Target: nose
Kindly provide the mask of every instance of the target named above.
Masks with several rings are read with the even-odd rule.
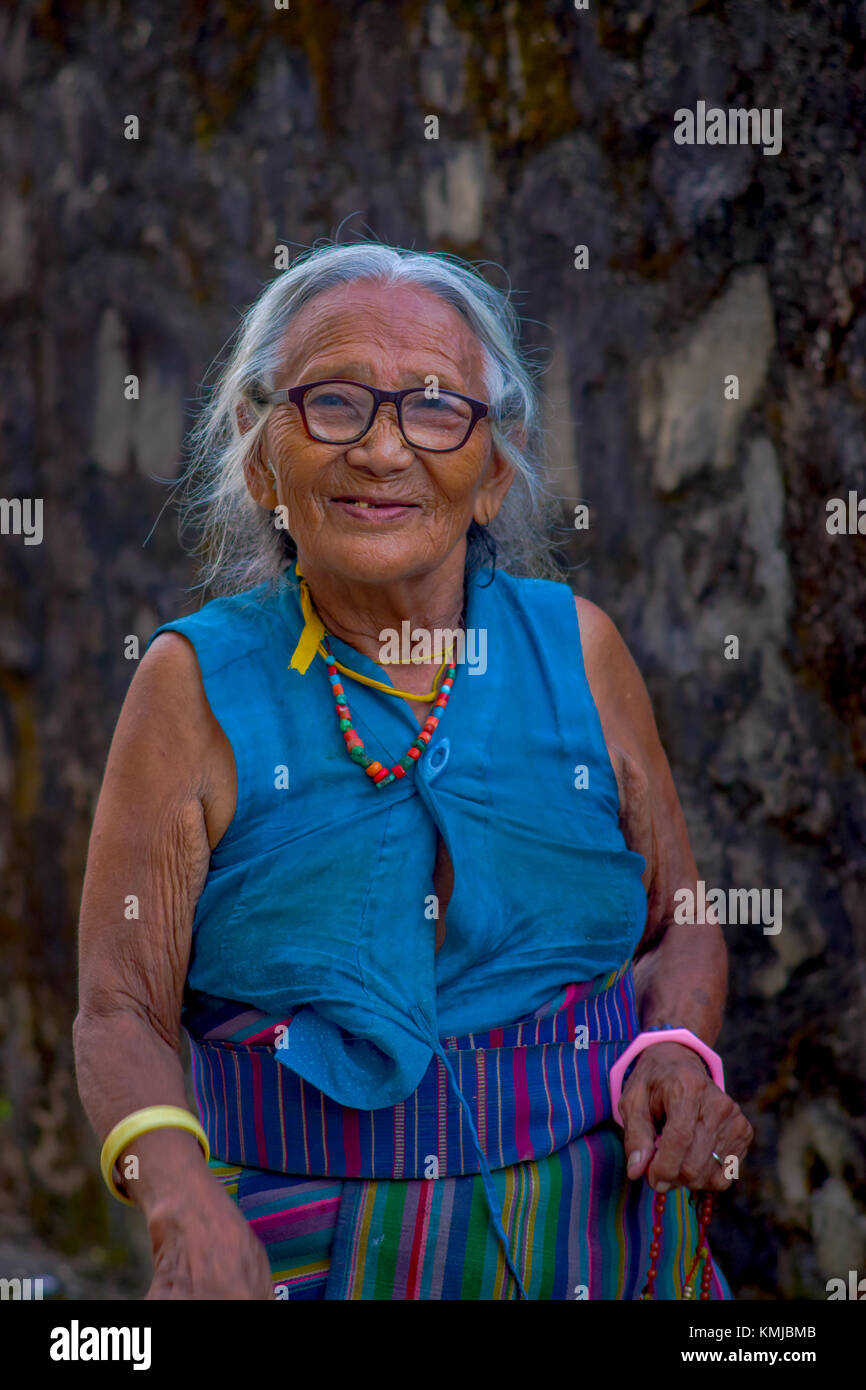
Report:
[[[359,467],[366,467],[374,471],[386,472],[394,468],[408,467],[414,459],[414,451],[405,443],[399,428],[395,406],[391,403],[382,403],[366,435],[358,442],[348,447],[346,454],[349,463]]]

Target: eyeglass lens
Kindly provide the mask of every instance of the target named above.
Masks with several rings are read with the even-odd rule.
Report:
[[[325,442],[338,443],[349,442],[367,431],[373,412],[373,397],[364,387],[342,383],[327,383],[310,389],[304,397],[304,408],[310,430]],[[429,397],[422,388],[403,397],[402,408],[403,431],[407,442],[420,448],[444,449],[461,443],[472,423],[472,409],[466,401],[444,392]]]

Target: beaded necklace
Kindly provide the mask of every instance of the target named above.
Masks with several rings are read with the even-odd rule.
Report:
[[[300,600],[305,625],[289,667],[305,673],[317,652],[326,662],[329,679],[336,702],[337,719],[351,759],[362,768],[376,786],[380,788],[403,778],[424,753],[447,705],[457,669],[447,654],[438,672],[431,691],[421,695],[405,691],[353,671],[336,660],[328,642],[328,635],[312,601],[308,585],[297,562],[294,570],[299,578]],[[363,742],[354,727],[339,671],[360,682],[388,694],[426,703],[433,699],[434,708],[404,756],[390,769],[368,755]],[[466,591],[464,582],[464,607],[466,600]]]
[[[367,754],[363,742],[353,726],[350,711],[340,679],[336,662],[325,635],[322,640],[329,678],[335,698],[338,721],[351,759],[363,769],[377,787],[383,787],[394,781],[402,779],[423,754],[447,704],[456,671],[453,664],[448,666],[444,678],[434,701],[434,710],[438,709],[440,714],[429,714],[420,732],[403,757],[390,770]],[[382,687],[390,693],[399,693],[391,687]],[[374,684],[366,678],[365,683]]]

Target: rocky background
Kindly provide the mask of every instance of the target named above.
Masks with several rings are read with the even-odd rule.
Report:
[[[32,0],[0,16],[2,496],[44,498],[44,541],[0,535],[0,978],[0,1275],[50,1275],[57,1295],[141,1296],[149,1270],[141,1220],[107,1199],[75,1088],[70,1030],[75,1008],[75,930],[88,833],[114,722],[133,671],[126,640],[195,605],[184,591],[194,578],[166,503],[204,374],[249,302],[274,273],[277,246],[294,254],[353,215],[341,231],[485,260],[496,284],[512,283],[546,393],[552,485],[563,498],[561,542],[575,587],[612,613],[646,677],[707,885],[783,889],[783,931],[728,927],[732,988],[722,1047],[730,1086],[758,1130],[755,1149],[715,1217],[715,1249],[740,1297],[824,1299],[826,1280],[866,1269],[866,1047],[864,1043],[866,753],[864,536],[827,534],[826,501],[866,487],[866,67],[866,7],[843,0],[682,0],[573,4],[560,0],[292,0],[289,4],[140,0],[133,6]],[[674,111],[697,103],[782,109],[783,150],[771,157],[755,146],[682,147],[673,141]],[[140,376],[140,401],[123,398],[127,374]],[[574,530],[574,507],[589,505],[589,529]],[[724,399],[727,375],[739,376],[739,400]],[[575,268],[575,246],[588,247],[589,268]],[[724,658],[729,636],[739,637],[739,659]],[[429,115],[439,117],[438,139],[424,138]]]

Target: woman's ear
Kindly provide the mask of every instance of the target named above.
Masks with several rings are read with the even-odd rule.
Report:
[[[482,525],[487,525],[495,518],[511,486],[515,476],[515,468],[498,449],[494,446],[490,455],[484,477],[476,498],[473,514],[475,521]]]
[[[261,441],[246,458],[243,465],[244,475],[248,491],[258,505],[272,511],[278,504],[275,475],[272,466],[268,468],[262,460]]]
[[[246,401],[242,400],[237,403],[235,410],[238,427],[242,434],[246,433],[255,423],[255,418],[249,405]]]

